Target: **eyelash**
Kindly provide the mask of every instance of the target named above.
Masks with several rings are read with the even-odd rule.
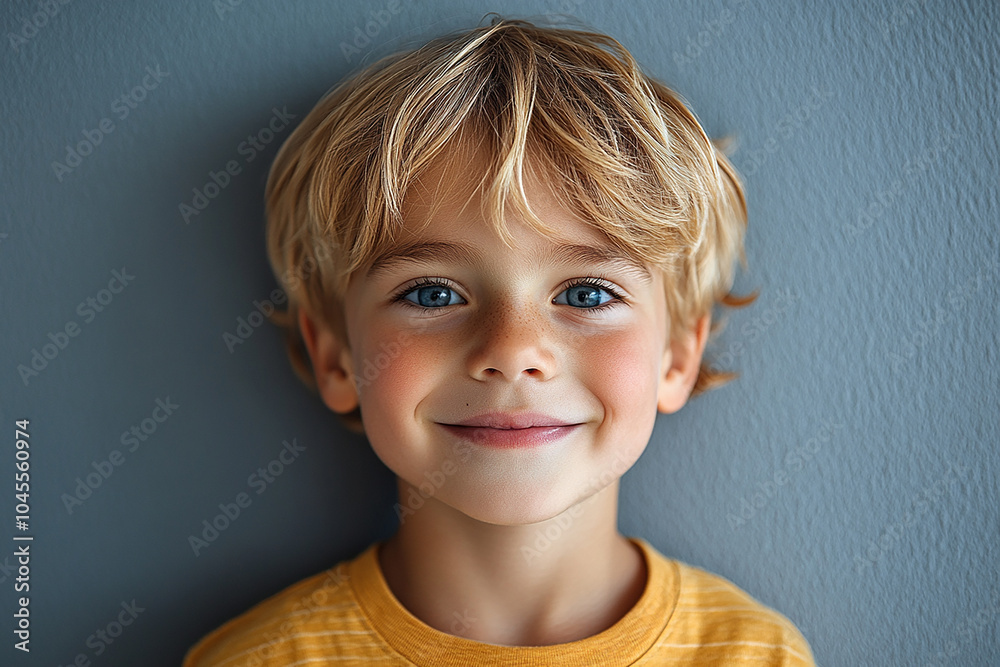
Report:
[[[599,275],[595,277],[576,279],[564,286],[562,291],[581,285],[598,287],[609,293],[614,298],[604,304],[590,308],[573,309],[591,313],[602,311],[619,305],[625,302],[623,296],[618,290],[616,286],[603,275]],[[405,306],[416,308],[422,311],[438,311],[443,309],[425,307],[408,300],[405,297],[417,288],[427,286],[442,286],[454,290],[455,286],[448,279],[428,277],[422,277],[415,282],[404,287],[390,298],[392,303],[401,303]]]

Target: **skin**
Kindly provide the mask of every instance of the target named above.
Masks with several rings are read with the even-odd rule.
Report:
[[[542,646],[584,639],[610,627],[632,608],[644,592],[647,576],[643,555],[616,530],[619,478],[635,463],[649,442],[657,412],[674,413],[686,403],[696,379],[710,324],[706,314],[683,340],[668,341],[668,318],[659,271],[649,283],[621,268],[589,263],[557,264],[541,258],[563,242],[609,245],[600,233],[555,204],[544,183],[528,176],[525,185],[531,209],[560,232],[559,238],[542,237],[512,213],[506,220],[517,244],[509,249],[482,217],[473,155],[452,152],[427,170],[407,197],[404,214],[408,238],[468,243],[481,252],[485,261],[468,265],[438,260],[404,265],[370,280],[366,268],[351,278],[345,301],[346,342],[302,309],[299,321],[325,405],[344,414],[360,404],[367,437],[378,457],[397,475],[400,504],[408,509],[398,530],[377,553],[389,590],[410,613],[434,629],[483,642],[513,646]],[[497,450],[458,438],[441,427],[493,410],[538,412],[584,424],[566,437],[534,449]],[[624,301],[599,312],[566,302],[575,296],[608,302],[614,298],[598,286],[567,288],[570,281],[602,276],[612,283]],[[369,383],[358,383],[354,372],[391,349],[397,352]],[[407,292],[408,304],[392,303],[392,297],[423,276],[449,279],[441,287]],[[420,504],[420,484],[444,479]],[[425,312],[412,306],[422,300],[436,309]]]

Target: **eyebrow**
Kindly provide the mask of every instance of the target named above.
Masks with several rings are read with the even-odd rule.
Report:
[[[442,241],[416,241],[389,248],[375,258],[367,272],[367,278],[373,279],[398,267],[410,264],[424,264],[435,262],[455,263],[470,266],[486,264],[486,257],[476,249],[465,244]],[[652,275],[644,264],[632,257],[612,247],[599,247],[576,244],[565,244],[558,247],[541,260],[558,264],[601,264],[615,267],[631,275],[642,283],[652,283]]]

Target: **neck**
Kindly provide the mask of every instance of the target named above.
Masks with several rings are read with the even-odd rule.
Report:
[[[527,525],[497,525],[478,521],[431,497],[423,507],[409,516],[379,551],[380,565],[391,592],[410,613],[434,629],[478,641],[509,646],[540,646],[576,641],[598,633],[612,626],[634,606],[644,591],[647,575],[644,560],[639,550],[617,531],[618,480],[553,519]],[[411,485],[399,478],[399,497],[407,497]]]

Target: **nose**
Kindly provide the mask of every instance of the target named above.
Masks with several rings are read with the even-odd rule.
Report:
[[[499,378],[514,381],[524,376],[544,380],[553,377],[556,371],[556,356],[548,322],[543,314],[533,307],[524,305],[512,306],[508,300],[505,305],[487,309],[487,313],[478,322],[472,323],[476,330],[473,334],[478,340],[468,359],[470,376],[480,380]]]

